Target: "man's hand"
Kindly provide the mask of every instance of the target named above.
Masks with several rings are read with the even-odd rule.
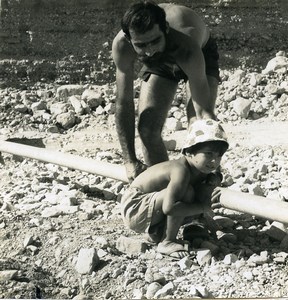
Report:
[[[125,164],[127,175],[128,179],[130,183],[141,173],[147,169],[147,165],[146,165],[139,160],[138,160],[134,162],[129,162]]]

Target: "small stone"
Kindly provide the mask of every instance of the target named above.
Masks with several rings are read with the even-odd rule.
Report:
[[[175,287],[172,282],[167,283],[166,285],[156,292],[154,297],[158,299],[161,298],[163,298],[169,295],[172,295],[174,290],[175,290]]]
[[[183,258],[177,263],[180,267],[181,270],[189,269],[193,263],[193,262],[189,257],[185,257]]]
[[[94,269],[99,262],[100,261],[98,256],[96,250],[92,248],[81,248],[78,254],[77,262],[75,268],[78,273],[83,274],[91,274]]]
[[[253,280],[254,277],[252,272],[250,271],[244,271],[246,272],[242,272],[244,273],[242,274],[244,278],[248,280],[249,281]]]
[[[198,250],[196,256],[197,261],[200,266],[207,264],[209,264],[211,260],[212,256],[211,251],[208,249],[200,249],[202,250]]]
[[[287,232],[286,226],[282,223],[274,221],[271,225],[269,229],[266,232],[269,236],[270,237],[276,240],[281,241],[282,241],[285,236],[286,236]]]
[[[227,265],[231,265],[231,264],[236,262],[238,259],[237,255],[233,254],[228,254],[224,257],[223,262],[223,263]]]
[[[147,288],[146,295],[145,295],[147,299],[152,299],[155,295],[162,287],[163,286],[159,283],[157,282],[153,282],[149,284]]]
[[[18,270],[3,270],[5,271],[0,271],[0,282],[3,281],[11,280],[12,279],[18,274]]]
[[[128,238],[130,237],[120,236],[116,242],[116,246],[118,250],[124,253],[129,254],[137,254],[144,253],[147,249],[147,244],[138,239]]]

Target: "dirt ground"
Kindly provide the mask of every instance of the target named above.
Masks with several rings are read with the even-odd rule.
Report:
[[[142,291],[145,286],[143,276],[152,268],[156,273],[168,267],[168,273],[164,272],[165,282],[169,282],[176,272],[188,285],[203,286],[211,293],[207,297],[222,297],[287,296],[288,292],[281,282],[286,280],[287,267],[286,263],[282,264],[282,272],[273,262],[266,262],[268,272],[261,266],[260,273],[265,271],[271,277],[263,283],[254,274],[254,281],[244,280],[245,286],[240,285],[244,271],[240,270],[233,274],[234,266],[229,269],[235,282],[227,285],[224,280],[214,286],[204,267],[197,268],[193,271],[180,272],[175,262],[165,258],[158,258],[154,248],[150,247],[148,252],[137,255],[118,252],[115,242],[120,236],[132,237],[137,240],[144,238],[135,234],[123,226],[117,202],[105,199],[99,190],[94,191],[91,182],[96,181],[95,176],[31,160],[15,160],[9,155],[4,154],[5,166],[1,166],[1,185],[3,206],[8,195],[14,193],[11,204],[20,206],[16,209],[2,209],[1,232],[1,258],[0,262],[2,270],[17,270],[17,274],[9,281],[2,281],[0,291],[5,298],[30,298],[42,299],[49,298],[102,299],[137,298],[137,292]],[[30,139],[41,138],[47,149],[62,151],[82,156],[95,157],[98,153],[107,152],[109,162],[116,163],[121,162],[121,154],[114,125],[101,124],[91,121],[89,127],[79,131],[68,132],[63,135],[51,135],[29,131],[17,135]],[[231,144],[243,150],[243,154],[236,154],[238,160],[244,156],[245,149],[259,148],[264,150],[272,147],[276,153],[287,150],[287,121],[271,122],[268,118],[252,122],[244,121],[236,125],[229,123],[224,125]],[[64,185],[77,190],[80,203],[86,198],[94,202],[95,209],[90,216],[82,211],[56,217],[43,218],[40,213],[45,205],[31,209],[21,209],[22,200],[36,197],[42,191],[32,186],[37,176],[39,184],[45,183],[45,194],[58,186]],[[278,243],[273,240],[268,243],[267,238],[251,228],[263,227],[266,223],[261,219],[255,219],[248,215],[230,211],[224,215],[231,217],[235,223],[249,223],[248,229],[237,232],[240,247],[227,243],[214,258],[221,267],[220,278],[224,273],[222,260],[226,254],[236,253],[240,258],[241,248],[247,246],[253,254],[266,251],[273,257],[281,253]],[[80,248],[95,248],[104,252],[99,264],[91,275],[79,275],[75,270],[75,261]],[[169,153],[171,158],[177,157],[185,134],[185,130],[164,134],[164,140],[176,139],[176,150]],[[165,298],[187,298],[192,295],[179,287],[168,294]],[[109,180],[100,177],[100,184],[109,186]],[[243,235],[248,235],[250,239],[246,245]],[[203,298],[199,292],[191,296]],[[137,137],[137,147],[140,152],[140,143]],[[256,281],[261,283],[254,291]],[[254,270],[260,269],[259,265],[254,265]],[[27,236],[31,240],[27,247]],[[249,265],[242,268],[252,270]],[[278,288],[271,288],[278,282]],[[110,154],[114,159],[109,159]]]
[[[176,299],[217,298],[288,298],[288,256],[287,227],[271,232],[273,220],[267,219],[222,208],[213,209],[216,216],[225,218],[226,224],[221,226],[226,239],[210,237],[206,240],[199,239],[192,242],[190,260],[180,263],[158,254],[154,245],[145,243],[144,236],[133,232],[125,227],[121,218],[119,200],[126,185],[119,181],[55,165],[2,153],[0,168],[0,299],[143,299],[147,298]],[[52,124],[34,116],[30,109],[24,113],[15,112],[15,104],[23,104],[28,98],[22,97],[23,91],[31,94],[34,102],[44,98],[42,92],[46,87],[44,82],[30,83],[25,71],[27,61],[13,62],[22,71],[9,74],[9,64],[1,76],[0,123],[0,140],[24,139],[34,146],[38,143],[51,151],[59,151],[115,164],[122,164],[122,156],[117,136],[113,117],[95,116],[94,112],[80,117],[85,126],[72,128],[54,134],[46,130]],[[288,176],[288,130],[287,103],[284,98],[282,107],[276,107],[274,102],[258,119],[240,118],[223,122],[231,147],[223,161],[223,167],[226,171],[225,184],[246,193],[255,193],[267,197],[287,202]],[[286,48],[281,39],[275,39],[268,44],[265,29],[256,36],[245,36],[245,24],[236,12],[211,14],[207,10],[207,17],[217,25],[219,18],[230,19],[221,28],[232,28],[237,39],[227,34],[217,33],[224,55],[222,61],[232,74],[239,66],[246,71],[247,81],[234,88],[238,94],[257,101],[264,98],[252,93],[255,88],[248,85],[247,90],[241,89],[247,85],[251,70],[263,68],[276,52]],[[62,69],[52,77],[58,82],[47,82],[48,92],[52,94],[61,85],[72,79],[86,66],[84,75],[91,75],[89,62],[69,65],[70,74],[64,74]],[[80,249],[95,249],[99,259],[90,274],[80,274],[76,268]],[[179,131],[163,131],[164,141],[176,140],[176,148],[169,152],[170,159],[177,158],[186,132],[185,128]],[[141,244],[148,251],[120,251],[117,242],[120,237],[128,237]],[[258,16],[256,22],[268,19],[272,27],[278,24],[273,13],[263,9],[263,15],[267,14],[266,18]],[[114,67],[109,56],[102,65],[109,64],[109,71],[101,71],[104,84]],[[212,250],[210,259],[202,264],[197,255],[204,249]],[[29,61],[36,81],[41,79],[44,68],[34,69],[38,66]],[[231,112],[231,102],[220,100],[227,105],[219,109],[227,118]],[[287,79],[287,71],[281,78],[270,76],[267,80],[277,84]],[[51,215],[49,210],[61,204],[68,210]],[[138,135],[136,141],[137,154],[141,157],[141,146]],[[240,13],[251,21],[254,16],[248,15],[249,8]],[[222,95],[227,95],[230,91],[220,87]],[[153,288],[157,289],[158,295],[149,292]],[[250,48],[255,48],[259,53],[250,53]],[[15,73],[24,78],[10,78]],[[11,81],[4,81],[6,74]],[[227,67],[231,60],[233,68]],[[53,62],[48,61],[48,70]],[[253,31],[252,25],[246,31]],[[279,17],[284,27],[285,22]],[[101,37],[104,43],[106,37]]]

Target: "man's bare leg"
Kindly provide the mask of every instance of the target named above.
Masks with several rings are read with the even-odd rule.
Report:
[[[138,110],[139,118],[138,130],[143,146],[143,153],[146,165],[150,166],[160,162],[168,160],[168,156],[166,148],[161,137],[162,129],[167,117],[168,112],[175,95],[178,84],[175,81],[152,74],[149,78],[147,82],[143,81],[141,87]]]

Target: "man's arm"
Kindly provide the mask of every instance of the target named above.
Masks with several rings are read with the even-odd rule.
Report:
[[[214,111],[214,101],[208,82],[205,67],[205,62],[202,50],[200,47],[191,41],[189,47],[183,55],[178,63],[181,68],[187,76],[189,81],[189,86],[192,98],[193,103],[196,113],[197,118],[203,119],[208,118],[216,119]]]
[[[123,155],[124,161],[127,171],[127,176],[130,181],[138,175],[142,170],[142,164],[137,159],[135,152],[135,117],[134,94],[134,63],[135,55],[131,48],[130,44],[125,39],[120,32],[113,41],[112,52],[113,59],[116,66],[116,82],[117,94],[115,120],[117,132]]]

